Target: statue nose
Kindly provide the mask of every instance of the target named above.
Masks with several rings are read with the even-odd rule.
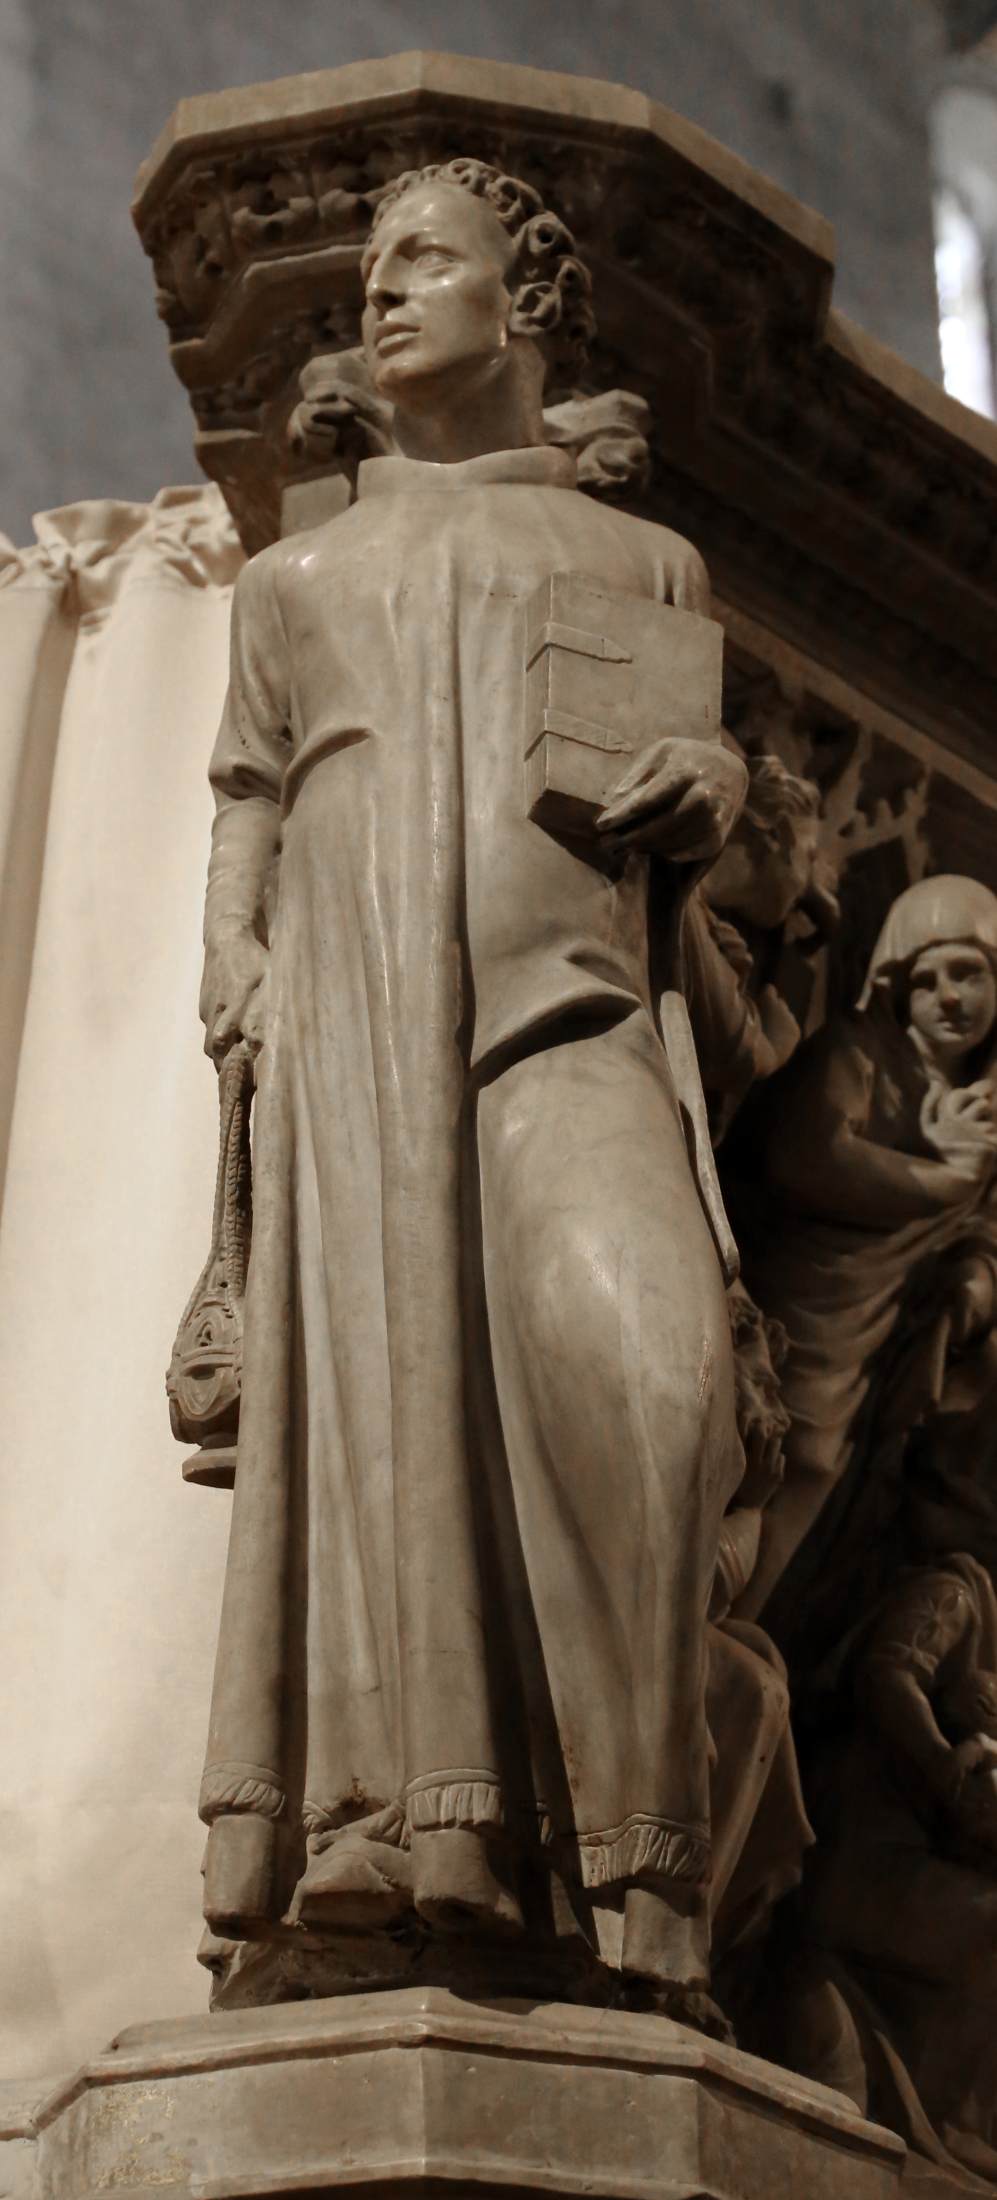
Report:
[[[398,276],[393,279],[386,274],[375,272],[368,283],[366,293],[367,301],[383,311],[400,302],[404,296],[404,284]]]

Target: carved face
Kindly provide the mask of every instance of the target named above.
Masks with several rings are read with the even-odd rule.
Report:
[[[715,906],[726,910],[763,929],[781,926],[812,885],[818,850],[818,826],[816,818],[804,815],[791,818],[783,832],[760,831],[743,815],[706,880],[706,896]]]
[[[909,1015],[911,1027],[919,1034],[932,1054],[941,1061],[958,1062],[973,1051],[989,1035],[997,1015],[997,983],[989,958],[982,949],[970,943],[949,942],[927,947],[917,956],[909,975]]]
[[[439,403],[451,387],[469,391],[499,371],[507,345],[511,298],[505,279],[514,257],[514,245],[489,206],[458,185],[437,181],[409,189],[378,225],[361,264],[367,300],[363,317],[364,346],[377,392],[401,408],[419,410]]]

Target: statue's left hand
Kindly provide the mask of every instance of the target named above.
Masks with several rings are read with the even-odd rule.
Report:
[[[612,847],[646,850],[675,862],[710,862],[719,854],[743,804],[748,782],[743,762],[717,742],[667,735],[642,753],[618,784],[596,822],[600,836]]]

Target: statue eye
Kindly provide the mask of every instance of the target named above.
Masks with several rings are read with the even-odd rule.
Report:
[[[444,248],[434,247],[426,247],[420,251],[417,257],[417,263],[420,267],[432,269],[445,267],[453,263],[454,256]]]

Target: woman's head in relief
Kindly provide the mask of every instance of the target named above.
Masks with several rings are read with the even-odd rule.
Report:
[[[890,910],[873,953],[861,1005],[876,997],[888,1003],[923,1052],[942,1068],[959,1069],[992,1038],[997,1017],[997,896],[978,881],[948,874],[918,882],[899,897]]]
[[[499,372],[515,339],[530,339],[559,380],[576,380],[594,329],[589,274],[575,255],[571,234],[531,187],[468,157],[407,172],[391,186],[377,208],[362,265],[366,299],[362,332],[370,370],[378,393],[402,407],[420,408],[439,401],[457,383],[478,387]]]
[[[927,1049],[939,1062],[956,1064],[974,1052],[989,1036],[997,1010],[997,981],[991,961],[983,949],[968,942],[952,942],[928,947],[917,958],[908,973],[909,1025],[919,1034]]]

